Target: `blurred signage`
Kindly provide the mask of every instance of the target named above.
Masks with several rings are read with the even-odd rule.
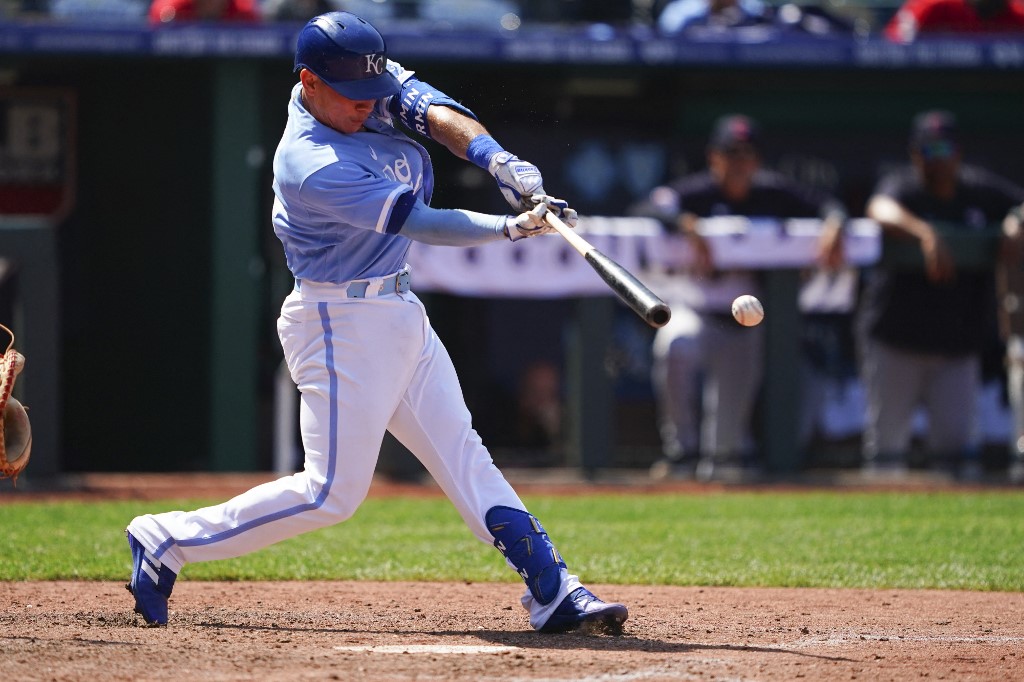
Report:
[[[556,235],[543,235],[509,249],[499,243],[464,249],[428,245],[414,241],[408,257],[416,290],[451,293],[465,296],[547,298],[612,295],[606,284],[564,239]],[[703,221],[699,229],[707,237],[719,268],[740,269],[814,268],[821,221],[816,219],[752,222],[745,218],[723,217]],[[585,216],[581,217],[578,231],[601,252],[610,257],[667,300],[680,277],[676,276],[692,264],[693,254],[684,237],[666,234],[659,222],[649,218]],[[881,255],[880,227],[873,220],[856,219],[849,221],[845,234],[845,255],[848,265],[862,267],[876,263]]]
[[[695,33],[684,36],[661,35],[646,27],[592,30],[589,26],[562,27],[534,25],[514,31],[457,27],[441,29],[429,22],[397,22],[381,24],[392,57],[398,59],[465,60],[496,63],[663,65],[737,64],[761,68],[796,66],[807,68],[836,67],[889,68],[973,68],[1024,69],[1024,37],[1017,35],[946,35],[899,45],[878,35],[866,36],[840,34],[808,35],[778,27],[759,27],[755,33],[740,31]],[[0,53],[23,54],[130,54],[164,56],[291,57],[301,23],[287,23],[238,26],[216,23],[183,23],[157,27],[80,22],[0,21]]]
[[[0,215],[41,217],[56,219],[62,217],[70,210],[74,194],[74,102],[72,94],[65,90],[23,89],[0,89]]]

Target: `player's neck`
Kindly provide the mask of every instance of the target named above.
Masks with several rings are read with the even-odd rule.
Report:
[[[306,111],[316,120],[323,125],[333,129],[330,123],[321,113],[319,109],[309,96],[308,97],[304,89],[300,94],[301,102]]]

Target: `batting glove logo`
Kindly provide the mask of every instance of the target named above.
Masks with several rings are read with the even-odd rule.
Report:
[[[522,160],[507,152],[502,151],[494,155],[490,161],[488,170],[495,179],[501,192],[511,206],[521,211],[529,211],[534,204],[525,199],[536,193],[543,194],[543,180],[539,169],[533,164]]]

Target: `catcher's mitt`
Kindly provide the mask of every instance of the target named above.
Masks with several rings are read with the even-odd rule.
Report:
[[[14,349],[14,334],[7,327],[0,325],[12,338],[6,351],[0,360],[0,479],[11,477],[15,484],[18,476],[28,464],[31,448],[31,427],[25,407],[11,395],[17,377],[25,365],[25,357]]]

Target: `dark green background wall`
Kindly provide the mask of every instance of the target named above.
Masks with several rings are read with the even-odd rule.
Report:
[[[64,417],[60,463],[65,470],[164,470],[270,466],[273,375],[280,358],[274,326],[277,308],[290,285],[269,222],[271,161],[294,77],[287,60],[240,61],[235,67],[257,80],[252,164],[262,152],[253,229],[262,258],[254,260],[238,294],[257,303],[255,322],[232,331],[240,348],[256,349],[251,414],[231,415],[246,452],[211,454],[211,415],[232,407],[211,403],[212,264],[213,215],[231,202],[214,195],[213,166],[219,144],[212,119],[223,76],[208,59],[5,58],[0,63],[16,85],[70,87],[77,96],[77,204],[60,229]],[[666,173],[701,167],[704,139],[712,120],[723,112],[742,111],[760,118],[765,130],[767,160],[788,163],[795,172],[813,171],[817,159],[839,172],[818,177],[860,213],[879,167],[903,160],[908,119],[919,109],[940,106],[959,112],[968,140],[968,156],[1024,183],[1021,123],[1024,99],[1018,72],[985,72],[668,69],[468,65],[406,63],[427,80],[468,103],[504,145],[543,168],[549,191],[565,194],[564,160],[575,146],[595,141],[614,147],[628,141],[666,146]],[[456,360],[472,410],[487,414],[491,368],[487,345],[501,336],[523,306],[435,297],[432,313]],[[502,200],[476,170],[433,147],[438,179],[434,205],[504,212]],[[535,326],[557,342],[568,309],[556,303],[525,309],[542,314]],[[613,214],[636,199],[624,189],[577,206],[582,214]],[[655,442],[653,422],[620,425],[619,437]]]

